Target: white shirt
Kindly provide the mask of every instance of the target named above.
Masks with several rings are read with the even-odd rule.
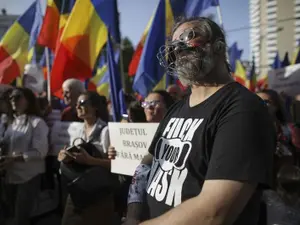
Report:
[[[32,116],[20,115],[22,116],[15,117],[13,123],[10,125],[8,127],[4,137],[4,141],[8,144],[9,151],[9,155],[16,154],[23,154],[24,161],[17,162],[13,162],[7,169],[7,182],[16,184],[25,182],[31,179],[36,176],[45,172],[45,158],[48,152],[48,135],[49,129],[44,120],[38,117]]]
[[[86,141],[91,141],[100,152],[103,157],[107,159],[107,155],[108,149],[110,145],[110,141],[108,127],[105,122],[100,119],[98,119],[94,125],[94,126],[88,137],[84,134],[86,134],[84,125],[83,128],[81,131],[81,138]]]

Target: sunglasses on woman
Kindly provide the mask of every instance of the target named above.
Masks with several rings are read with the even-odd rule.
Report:
[[[153,108],[159,105],[160,103],[161,102],[157,100],[155,101],[143,101],[141,105],[142,107],[146,109],[149,108]]]
[[[89,100],[82,100],[84,99],[80,100],[77,102],[77,106],[80,107],[84,107],[88,105],[89,105]]]

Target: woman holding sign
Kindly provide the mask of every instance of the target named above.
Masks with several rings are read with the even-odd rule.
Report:
[[[126,198],[128,192],[127,209],[126,224],[133,224],[145,219],[148,215],[140,215],[143,208],[144,196],[140,190],[145,189],[147,182],[147,177],[151,167],[142,165],[137,168],[135,175],[132,180],[131,176],[132,181],[130,186],[126,190]],[[174,101],[170,94],[163,90],[158,90],[150,93],[142,103],[140,108],[143,108],[144,114],[146,118],[146,122],[153,123],[157,123],[161,121],[165,115],[168,109],[173,105]],[[109,158],[114,159],[117,155],[114,147],[110,147],[108,152]],[[131,122],[143,122],[141,121],[135,121],[131,120]],[[129,112],[130,119],[132,116]],[[139,221],[135,220],[139,217]]]
[[[110,173],[110,161],[107,157],[107,152],[109,145],[109,134],[107,125],[108,119],[107,105],[105,97],[99,95],[95,92],[87,92],[79,96],[76,107],[78,117],[85,121],[80,138],[83,142],[76,146],[71,146],[70,148],[61,150],[57,159],[62,162],[61,167],[62,174],[68,179],[68,191],[69,193],[62,222],[63,225],[91,225],[98,224],[101,219],[101,224],[106,225],[112,224],[114,210],[113,191],[115,186],[117,186],[117,178]]]

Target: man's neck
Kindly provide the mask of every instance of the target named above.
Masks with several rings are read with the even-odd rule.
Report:
[[[189,103],[190,107],[196,106],[197,105],[203,102],[227,84],[233,81],[233,79],[229,76],[228,75],[228,79],[225,79],[221,82],[217,84],[213,85],[205,85],[197,86],[193,85],[191,88],[191,93]]]

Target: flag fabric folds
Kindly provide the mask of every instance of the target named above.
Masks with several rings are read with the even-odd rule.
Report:
[[[232,71],[235,71],[236,64],[236,60],[240,60],[241,58],[241,54],[242,56],[243,51],[242,49],[238,49],[237,42],[234,42],[232,46],[228,49],[228,53],[229,61],[231,68]]]
[[[143,33],[140,41],[137,46],[131,61],[128,70],[128,75],[130,76],[134,76],[136,73],[140,60],[140,58],[142,54],[143,49],[146,39],[147,36],[152,23],[153,17],[154,16],[152,16],[146,27],[146,28]]]
[[[118,10],[113,8],[117,5],[111,0],[77,0],[75,3],[67,24],[60,39],[60,42],[56,51],[56,56],[53,65],[51,75],[51,86],[52,92],[58,91],[61,87],[63,81],[69,78],[76,78],[81,80],[85,80],[91,77],[99,52],[103,47],[107,40],[107,27],[112,27],[116,22],[117,15],[113,14]]]
[[[35,20],[36,14],[36,2],[33,2],[23,15],[16,20],[5,34],[3,38],[0,43],[0,84],[8,84],[10,83],[23,73],[25,64],[28,63],[28,59],[30,35],[32,31]]]
[[[273,64],[270,66],[274,69],[278,69],[281,68],[281,63],[278,51],[276,55],[277,56],[275,56]]]
[[[28,60],[29,62],[36,63],[37,61],[37,50],[36,45],[38,36],[43,22],[43,16],[42,11],[41,4],[39,0],[36,0],[36,11],[35,20],[30,34],[29,47],[29,51]]]
[[[47,5],[43,23],[41,29],[39,36],[37,41],[39,45],[47,47],[53,51],[54,53],[55,49],[59,31],[60,13],[62,6],[62,0],[47,0]]]
[[[235,71],[233,75],[236,81],[245,86],[246,86],[247,78],[247,74],[245,69],[240,60],[237,60],[236,63]]]
[[[212,6],[218,6],[219,4],[219,0],[186,0],[185,8],[184,12],[186,17],[200,16],[202,12]]]
[[[153,20],[152,25],[149,31],[142,54],[136,75],[135,76],[133,85],[133,89],[144,97],[152,90],[161,79],[164,73],[164,69],[160,66],[156,58],[156,54],[158,53],[160,47],[165,44],[166,36],[165,37],[166,31],[166,18],[165,14],[166,10],[166,0],[160,0],[159,4],[156,10]]]
[[[281,63],[281,68],[285,67],[290,65],[290,62],[288,52],[286,52],[283,60]]]
[[[115,62],[114,55],[113,47],[112,42],[109,33],[108,34],[107,48],[108,68],[109,73],[110,93],[110,98],[112,105],[113,114],[113,118],[115,122],[119,122],[121,120],[122,114],[126,113],[126,109],[123,92],[122,88],[120,72],[119,73],[118,64]]]
[[[98,93],[98,94],[106,96],[108,99],[109,95],[109,74],[107,60],[104,54],[101,54],[98,65],[97,69],[94,76],[89,80],[89,86],[95,86]],[[114,58],[115,62],[119,62],[120,52],[119,50],[115,50]]]

